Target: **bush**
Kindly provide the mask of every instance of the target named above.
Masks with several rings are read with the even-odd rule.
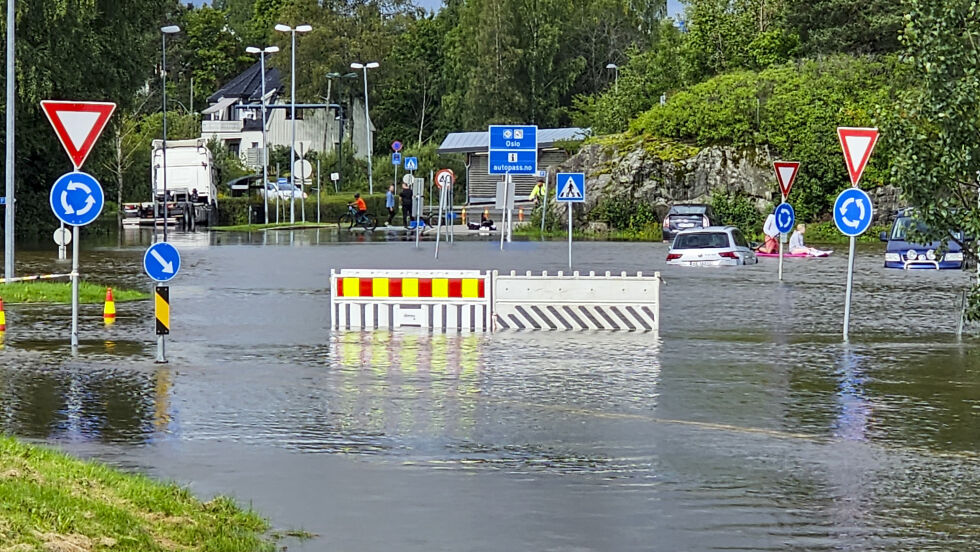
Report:
[[[623,231],[640,232],[649,232],[649,226],[659,224],[659,218],[653,207],[645,202],[637,200],[626,195],[610,197],[604,197],[590,213],[591,220],[604,222],[614,229]]]
[[[223,226],[230,226],[261,223],[261,220],[249,220],[248,209],[250,205],[263,211],[264,203],[261,197],[251,198],[230,198],[222,199],[219,203],[218,225]],[[337,221],[342,215],[347,213],[347,204],[353,201],[353,194],[349,195],[323,194],[320,199],[320,220],[324,223],[332,223]],[[362,194],[368,206],[368,213],[373,214],[383,223],[386,219],[385,197],[382,193],[369,196]],[[317,219],[317,199],[315,193],[305,200],[305,221],[314,223]],[[297,199],[296,221],[302,220],[302,201]],[[271,223],[275,221],[275,200],[269,203]],[[286,204],[287,217],[288,221],[288,200],[281,200],[280,205]]]
[[[734,194],[725,194],[718,192],[711,196],[711,207],[721,224],[734,226],[740,229],[746,236],[755,237],[761,237],[761,231],[766,215],[760,213],[752,203],[744,195]]]

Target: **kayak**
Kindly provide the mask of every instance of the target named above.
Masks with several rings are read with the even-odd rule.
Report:
[[[811,257],[818,258],[826,257],[830,256],[833,252],[832,250],[821,251],[821,254],[816,255],[812,255],[804,253],[798,253],[794,254],[790,253],[784,253],[783,256],[785,258],[807,258]],[[771,257],[778,258],[780,254],[776,253],[770,253],[756,252],[756,257]]]

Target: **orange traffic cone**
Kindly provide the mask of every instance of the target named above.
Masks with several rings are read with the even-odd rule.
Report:
[[[461,213],[462,224],[465,226],[466,224],[466,209],[467,208],[463,207]]]
[[[485,208],[483,215],[484,219],[489,219],[489,209],[487,208]]]
[[[0,334],[2,334],[6,329],[5,319],[5,315],[3,307],[3,301],[0,297]]]
[[[104,321],[106,325],[110,325],[115,322],[116,312],[114,300],[111,288],[107,288],[107,291],[103,313]]]
[[[519,222],[523,222],[524,219],[524,215],[523,208],[519,208]]]

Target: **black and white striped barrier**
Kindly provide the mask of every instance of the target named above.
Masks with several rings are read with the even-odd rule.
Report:
[[[416,327],[436,331],[485,332],[501,330],[600,330],[658,332],[660,324],[660,272],[650,276],[606,273],[602,275],[560,272],[556,275],[512,272],[503,276],[499,272],[402,270],[349,270],[331,271],[331,315],[333,329],[368,330],[382,328]]]

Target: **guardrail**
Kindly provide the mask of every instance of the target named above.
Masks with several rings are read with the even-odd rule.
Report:
[[[76,273],[68,273],[66,274],[47,274],[9,278],[0,278],[0,284],[5,283],[12,283],[26,281],[32,281],[52,279],[67,278],[72,277]]]
[[[501,330],[605,330],[658,332],[660,325],[660,272],[650,276],[605,273],[597,276],[594,272],[550,275],[546,272],[502,275],[498,272],[402,270],[345,270],[331,270],[331,307],[332,328],[362,330],[385,328],[416,327],[433,331],[486,332]]]

